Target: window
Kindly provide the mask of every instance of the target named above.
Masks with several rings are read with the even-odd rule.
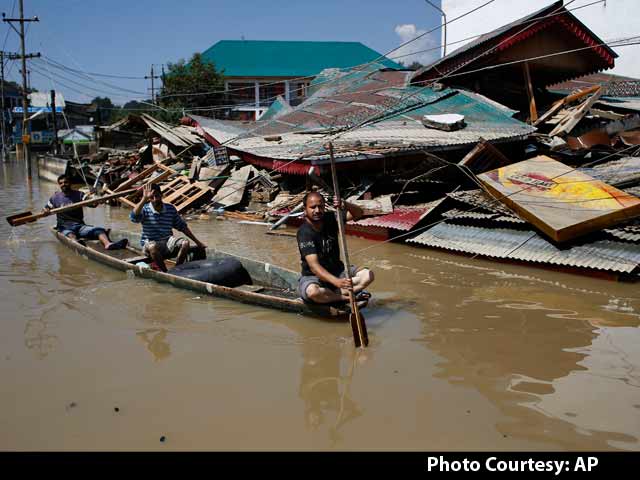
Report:
[[[270,84],[268,83],[264,84],[260,83],[260,104],[263,106],[270,106],[275,100],[278,95],[285,96],[285,83],[283,82],[281,83]]]
[[[292,84],[290,94],[291,99],[304,99],[307,95],[307,90],[309,86],[309,82],[297,82]]]
[[[245,104],[255,103],[255,84],[247,82],[228,83],[227,88],[227,92],[229,103],[238,104],[240,103]]]

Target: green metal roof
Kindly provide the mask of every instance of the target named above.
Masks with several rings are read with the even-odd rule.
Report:
[[[221,40],[202,53],[203,61],[214,63],[217,70],[224,70],[224,75],[228,77],[292,77],[316,75],[325,68],[344,68],[351,67],[372,61],[380,57],[380,54],[359,42],[278,41],[233,40]],[[380,63],[389,68],[403,68],[402,66],[388,59],[384,59]]]

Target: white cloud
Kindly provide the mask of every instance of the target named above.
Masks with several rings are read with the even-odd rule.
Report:
[[[395,26],[395,33],[399,36],[401,45],[417,37],[421,37],[401,47],[388,56],[396,62],[401,62],[406,65],[416,61],[424,65],[430,64],[440,56],[439,41],[434,39],[430,34],[425,34],[427,30],[418,29],[415,24],[404,24]]]

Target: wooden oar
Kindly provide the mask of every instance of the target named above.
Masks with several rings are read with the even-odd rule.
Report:
[[[329,148],[334,191],[338,207],[336,213],[339,231],[342,261],[344,265],[346,274],[350,276],[350,265],[347,248],[345,233],[344,221],[342,211],[342,202],[340,195],[336,171],[333,147],[332,143],[329,143]],[[351,288],[349,291],[349,298],[351,309],[349,319],[353,332],[355,347],[364,347],[368,346],[368,335],[365,320],[358,308],[354,293]]]
[[[10,225],[14,227],[28,223],[34,222],[41,218],[63,212],[86,206],[95,205],[106,202],[113,199],[128,195],[137,191],[137,189],[130,189],[125,191],[120,192],[79,202],[55,209],[51,209],[48,213],[40,213],[34,214],[30,211],[23,212],[6,217],[6,219]]]

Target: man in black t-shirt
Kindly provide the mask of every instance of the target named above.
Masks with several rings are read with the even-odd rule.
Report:
[[[348,300],[348,290],[352,288],[358,299],[367,299],[370,295],[363,289],[373,282],[374,278],[373,272],[365,268],[359,270],[350,265],[349,276],[345,271],[345,267],[340,259],[338,224],[334,214],[326,212],[324,197],[317,192],[310,192],[303,198],[305,221],[296,234],[301,257],[302,275],[299,282],[299,292],[302,298],[306,301],[317,303],[330,303]],[[363,214],[362,209],[352,204],[343,202],[347,211],[346,220],[359,219]]]

